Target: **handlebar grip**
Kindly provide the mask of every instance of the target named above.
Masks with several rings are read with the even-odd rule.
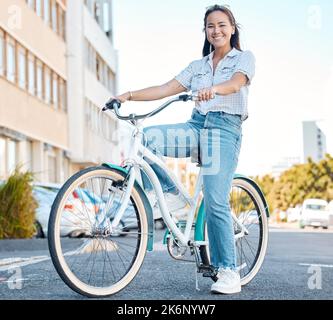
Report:
[[[114,110],[116,106],[119,110],[121,107],[121,103],[120,101],[116,99],[111,99],[113,100],[108,101],[105,106],[102,110],[102,111],[113,110]]]
[[[180,101],[186,102],[190,100],[191,100],[191,96],[187,94],[183,94],[185,95],[181,95],[178,97]]]

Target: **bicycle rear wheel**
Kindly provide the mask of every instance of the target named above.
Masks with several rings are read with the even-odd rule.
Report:
[[[241,284],[245,285],[253,279],[259,271],[263,263],[267,248],[268,240],[268,219],[266,213],[266,208],[260,195],[250,182],[241,178],[234,178],[230,195],[230,206],[233,216],[236,217],[248,232],[242,236],[237,238],[242,233],[234,218],[234,227],[236,242],[237,266],[241,279]],[[200,253],[202,261],[205,265],[210,265],[209,245],[200,247]],[[204,230],[205,240],[209,241],[206,222],[205,221]],[[217,282],[217,276],[211,278]]]
[[[112,229],[111,224],[114,217],[121,204],[125,192],[123,184],[125,178],[123,174],[116,170],[107,169],[103,167],[92,167],[79,172],[69,179],[60,190],[52,206],[49,222],[48,237],[50,254],[54,265],[62,280],[73,290],[89,297],[104,297],[117,293],[128,285],[139,271],[145,256],[148,240],[148,224],[144,206],[138,191],[133,188],[128,206],[118,227]]]

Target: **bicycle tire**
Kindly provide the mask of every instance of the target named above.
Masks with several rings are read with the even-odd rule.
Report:
[[[48,231],[48,239],[50,254],[54,266],[60,277],[71,289],[80,294],[93,298],[110,296],[121,291],[132,281],[139,271],[145,258],[148,240],[148,222],[143,202],[137,189],[133,188],[130,199],[133,205],[133,211],[137,220],[138,240],[134,239],[135,246],[133,245],[134,251],[132,260],[130,260],[129,265],[123,276],[120,275],[119,280],[109,286],[103,287],[85,283],[82,279],[71,270],[66,260],[70,254],[66,253],[62,246],[61,224],[63,218],[61,215],[64,211],[66,200],[73,191],[85,179],[103,177],[112,181],[122,182],[125,179],[124,174],[115,169],[110,169],[103,167],[92,167],[83,170],[72,176],[63,186],[60,190],[52,206],[49,222]],[[111,236],[107,239],[101,239],[89,237],[94,240],[84,239],[85,243],[94,242],[98,243],[98,248],[95,248],[95,244],[92,245],[90,256],[94,254],[99,257],[99,251],[105,251],[102,282],[104,281],[105,273],[105,261],[108,260],[108,263],[114,262],[112,254],[117,253],[121,257],[119,252],[121,247],[118,239],[118,245]],[[126,237],[121,237],[121,241],[125,241],[133,238],[129,236],[129,231],[125,229]],[[95,260],[91,272],[95,271],[93,269],[98,267],[98,262],[95,267]],[[127,261],[124,259],[123,263],[125,269]],[[80,255],[80,250],[76,254],[74,250],[74,255]],[[65,238],[64,243],[64,248],[67,243]],[[110,271],[114,272],[111,266]],[[86,267],[88,269],[89,261]],[[73,258],[78,260],[78,257]],[[104,210],[107,211],[108,207]]]
[[[268,219],[265,206],[260,194],[248,180],[240,178],[235,178],[232,183],[232,187],[231,194],[235,189],[241,189],[241,191],[246,193],[253,202],[255,208],[258,215],[258,225],[260,233],[259,236],[259,241],[256,253],[254,260],[251,265],[248,269],[246,273],[240,272],[241,280],[241,285],[245,285],[249,283],[257,274],[260,270],[264,260],[266,254],[268,243]],[[199,248],[201,258],[204,265],[210,265],[210,261],[209,246],[204,245]],[[204,240],[208,239],[207,224],[205,218],[204,227]],[[218,279],[216,275],[211,277],[215,282]],[[238,245],[236,240],[236,251]],[[239,261],[239,253],[237,258]],[[240,266],[244,265],[241,262]],[[232,205],[231,206],[231,210],[233,210]],[[244,239],[247,237],[245,234]]]

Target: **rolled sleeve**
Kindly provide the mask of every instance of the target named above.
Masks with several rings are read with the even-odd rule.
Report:
[[[255,74],[255,64],[256,62],[255,57],[251,51],[245,51],[243,52],[242,52],[241,56],[234,72],[235,73],[239,72],[242,73],[247,76],[248,80],[248,84],[246,85],[250,85]]]
[[[191,90],[191,84],[194,73],[193,68],[193,63],[192,63],[187,67],[179,74],[174,78],[184,87],[189,91]]]

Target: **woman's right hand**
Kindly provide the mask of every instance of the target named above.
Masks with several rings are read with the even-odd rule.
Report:
[[[131,96],[130,92],[127,92],[125,93],[115,97],[115,99],[119,100],[121,103],[125,103],[125,102],[130,100]]]

